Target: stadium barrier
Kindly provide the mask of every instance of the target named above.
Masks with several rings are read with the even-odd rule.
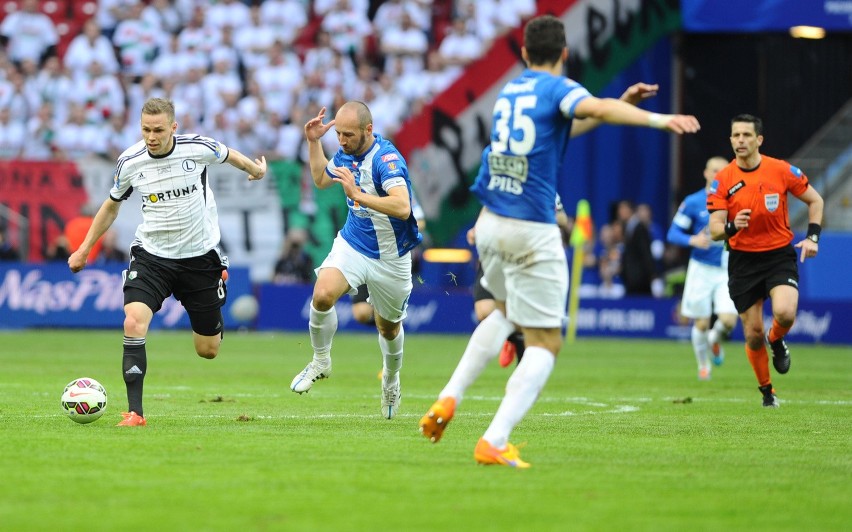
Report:
[[[0,329],[63,327],[82,328],[120,328],[123,322],[122,265],[90,266],[74,276],[63,263],[43,264],[0,263]],[[679,298],[628,297],[620,299],[583,299],[580,303],[577,327],[578,336],[610,336],[630,338],[663,338],[688,340],[691,326],[679,316]],[[282,330],[307,333],[312,286],[263,284],[251,286],[247,268],[229,269],[228,302],[223,310],[228,328],[246,327],[264,331]],[[475,326],[472,296],[467,288],[436,288],[426,285],[416,285],[410,299],[405,326],[409,332],[440,333],[470,333]],[[852,300],[815,300],[802,297],[797,320],[788,337],[791,342],[841,344],[852,344]],[[181,304],[170,297],[156,315],[152,328],[189,329],[189,322]],[[259,302],[259,314],[250,321],[239,321],[231,312],[232,303],[244,294],[255,294]],[[341,331],[374,333],[374,329],[353,320],[348,297],[343,296],[336,307]],[[734,339],[742,339],[741,325],[734,331]],[[764,318],[768,325],[772,319],[767,305]]]

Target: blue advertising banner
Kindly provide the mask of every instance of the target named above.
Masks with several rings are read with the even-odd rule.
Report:
[[[738,32],[787,31],[790,27],[802,25],[823,27],[828,30],[852,31],[852,0],[682,0],[681,9],[684,30],[688,32]]]
[[[31,264],[0,263],[0,328],[42,328],[46,327],[121,328],[124,320],[123,305],[122,276],[123,264],[88,266],[78,274],[72,274],[64,263]],[[181,304],[171,296],[154,318],[151,328],[190,328],[189,320]],[[233,268],[229,268],[228,288],[228,302],[223,310],[228,325],[230,303],[243,294],[252,293],[247,268]]]
[[[63,263],[34,265],[0,263],[0,328],[9,329],[33,328],[121,328],[123,322],[122,265],[89,267],[74,276]],[[637,298],[581,300],[577,328],[579,336],[608,336],[630,338],[654,338],[689,339],[690,325],[679,317],[679,299]],[[263,330],[281,330],[307,333],[312,286],[263,284],[255,287],[261,310],[252,322],[239,322],[232,316],[231,306],[240,296],[253,293],[247,268],[229,269],[228,302],[223,310],[227,328],[247,327]],[[468,289],[434,289],[420,286],[411,295],[405,326],[409,332],[470,334],[475,326],[472,297]],[[800,302],[796,323],[788,336],[791,342],[812,343],[852,344],[852,300],[830,301],[803,298]],[[152,328],[189,329],[189,321],[180,303],[170,297],[155,316]],[[375,333],[374,329],[353,320],[349,298],[345,296],[336,305],[340,331]],[[768,303],[763,316],[767,326],[772,323]],[[734,339],[742,340],[741,325],[734,331]]]
[[[617,299],[581,299],[578,317],[578,336],[612,336],[630,338],[664,338],[689,340],[691,326],[679,316],[679,299],[673,298],[635,298]],[[407,331],[435,333],[471,333],[475,325],[472,295],[466,290],[434,290],[420,287],[412,293],[405,326]],[[803,300],[800,304],[796,322],[788,337],[790,342],[852,344],[852,302]],[[260,313],[255,325],[258,330],[282,330],[307,332],[312,287],[308,285],[267,285],[259,286]],[[339,323],[339,330],[369,332],[374,330],[355,321],[352,316],[349,298],[345,296],[336,305]],[[743,340],[742,331],[739,324],[732,337],[736,340]],[[764,320],[768,328],[772,319],[767,303]]]

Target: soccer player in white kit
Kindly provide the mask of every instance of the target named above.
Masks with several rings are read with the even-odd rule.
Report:
[[[265,157],[253,160],[213,139],[193,134],[177,134],[174,105],[169,99],[151,98],[143,106],[141,114],[142,139],[123,152],[117,161],[112,189],[96,215],[82,244],[68,259],[69,268],[76,273],[83,269],[93,246],[116,219],[122,202],[136,190],[141,194],[143,220],[137,229],[131,248],[129,267],[124,273],[124,338],[123,371],[129,407],[118,426],[143,426],[147,424],[142,405],[143,383],[147,368],[145,340],[152,318],[167,297],[173,294],[186,309],[191,323],[196,352],[201,358],[211,359],[217,356],[223,332],[222,306],[227,298],[223,276],[229,262],[219,248],[220,236],[216,203],[208,182],[207,166],[226,162],[248,174],[249,180],[263,179],[267,169]]]
[[[698,367],[698,379],[704,381],[711,380],[710,354],[717,366],[724,361],[724,352],[720,341],[727,339],[736,324],[737,312],[729,294],[727,266],[728,254],[723,242],[714,242],[709,235],[709,213],[707,209],[707,194],[715,175],[730,162],[722,157],[711,157],[706,163],[704,173],[706,187],[687,196],[680,205],[667,234],[669,243],[692,248],[688,265],[680,312],[682,316],[694,320],[691,332],[691,340]],[[718,318],[710,330],[710,321],[714,311]]]
[[[343,294],[356,294],[359,286],[366,284],[375,313],[379,344],[383,357],[381,413],[389,420],[397,414],[401,399],[399,375],[403,357],[404,331],[402,325],[412,287],[411,252],[422,240],[412,209],[412,192],[406,162],[391,142],[373,132],[372,115],[363,102],[351,101],[341,106],[334,119],[323,125],[326,107],[305,124],[305,135],[308,142],[311,174],[317,188],[327,188],[338,184],[344,188],[349,210],[345,224],[335,239],[330,253],[318,268],[311,304],[309,324],[313,358],[291,382],[291,390],[299,394],[309,391],[315,381],[329,377],[332,369],[330,351],[338,323],[334,305]],[[340,146],[330,161],[324,154],[320,139],[334,125]]]
[[[494,105],[490,145],[484,150],[480,173],[471,189],[484,206],[476,225],[476,244],[484,272],[482,285],[494,295],[497,308],[477,326],[455,371],[436,401],[420,421],[421,432],[433,442],[438,442],[468,387],[472,384],[517,325],[521,326],[526,344],[524,355],[507,382],[505,395],[492,422],[473,450],[476,463],[523,468],[529,467],[509,440],[510,433],[523,418],[545,385],[562,344],[561,328],[564,320],[568,285],[568,267],[553,209],[563,156],[574,119],[593,118],[607,123],[654,127],[678,133],[695,132],[700,126],[693,116],[651,114],[620,100],[594,98],[582,85],[561,75],[568,54],[564,24],[556,17],[545,15],[534,18],[525,26],[522,56],[529,68],[502,89]]]

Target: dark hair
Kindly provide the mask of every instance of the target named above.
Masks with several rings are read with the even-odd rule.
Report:
[[[763,124],[761,119],[755,116],[748,114],[739,114],[731,119],[731,126],[736,122],[753,123],[756,135],[761,136],[763,133]]]
[[[531,65],[555,64],[560,58],[563,50],[567,45],[564,25],[561,20],[551,15],[544,15],[531,19],[527,24],[524,30],[524,43],[529,61]]]

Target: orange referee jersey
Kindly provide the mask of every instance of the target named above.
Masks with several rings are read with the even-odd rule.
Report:
[[[748,227],[739,231],[728,240],[731,249],[749,252],[770,251],[787,245],[793,240],[793,234],[790,228],[787,204],[788,191],[797,197],[803,194],[809,186],[809,180],[800,169],[782,160],[761,155],[761,163],[753,170],[744,170],[738,167],[735,160],[717,173],[709,191],[707,199],[707,211],[727,210],[727,220],[732,222],[737,212],[746,209],[752,209]]]

